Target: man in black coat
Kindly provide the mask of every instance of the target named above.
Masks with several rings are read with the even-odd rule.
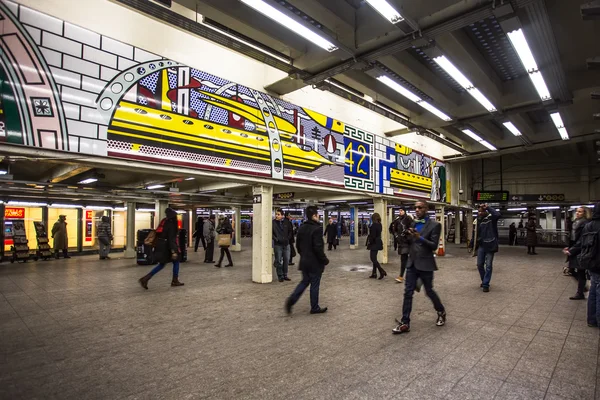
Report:
[[[299,269],[302,273],[302,280],[287,300],[286,299],[285,307],[287,314],[291,313],[293,305],[297,302],[307,287],[310,285],[311,314],[318,314],[326,312],[328,308],[319,306],[319,292],[321,277],[325,267],[330,262],[324,252],[324,244],[322,238],[322,227],[320,222],[317,208],[314,206],[308,206],[306,210],[307,221],[299,228],[296,240],[296,245],[300,258]]]
[[[154,251],[154,258],[160,262],[150,273],[139,279],[139,282],[144,289],[148,290],[148,281],[158,272],[163,269],[166,264],[173,263],[173,273],[171,286],[183,286],[184,284],[178,281],[179,267],[179,247],[177,244],[177,235],[178,231],[177,214],[175,210],[168,208],[165,210],[166,216],[160,223],[156,230],[158,237]]]
[[[414,292],[417,285],[417,279],[421,280],[425,289],[426,294],[431,300],[438,315],[436,325],[443,326],[446,320],[446,312],[437,294],[433,289],[433,285],[434,271],[438,269],[436,263],[433,253],[438,247],[441,231],[441,224],[428,216],[428,204],[424,201],[417,201],[415,206],[416,216],[411,225],[409,236],[410,243],[409,258],[406,274],[406,282],[403,306],[403,312],[402,319],[398,323],[397,327],[393,329],[393,334],[398,334],[405,333],[410,331],[410,317]]]
[[[197,252],[199,245],[200,242],[202,242],[203,249],[206,251],[206,242],[204,238],[203,231],[204,219],[200,216],[199,215],[195,224],[195,231],[193,235],[195,239],[194,253],[195,252]]]
[[[332,245],[334,249],[336,249],[337,243],[336,241],[337,237],[337,226],[334,222],[330,217],[328,225],[327,225],[324,233],[323,236],[327,236],[328,250],[332,250]]]
[[[290,255],[290,251],[288,225],[285,220],[283,209],[278,208],[275,214],[275,218],[272,223],[272,235],[274,255],[274,264],[278,277],[279,282],[289,281],[291,280],[288,276],[288,268]]]

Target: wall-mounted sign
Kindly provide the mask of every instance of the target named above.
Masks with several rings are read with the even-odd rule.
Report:
[[[293,199],[294,197],[294,192],[288,192],[284,193],[277,193],[273,195],[274,200],[286,200]]]
[[[478,202],[505,202],[509,201],[509,191],[474,191],[473,197],[473,201]]]
[[[519,194],[517,195],[511,195],[510,198],[511,201],[565,201],[565,194]]]
[[[258,204],[262,203],[262,195],[258,194],[260,195],[254,195],[253,198],[253,204]]]
[[[6,207],[5,210],[5,218],[10,219],[23,219],[25,216],[25,208]]]
[[[85,235],[85,241],[87,242],[91,242],[92,240],[93,226],[93,211],[86,210],[85,213],[86,230]]]

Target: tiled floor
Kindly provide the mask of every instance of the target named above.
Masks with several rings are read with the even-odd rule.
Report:
[[[170,272],[166,268],[150,282],[150,291],[142,290],[136,280],[150,269],[120,258],[102,262],[93,257],[0,266],[0,399],[201,399],[387,399],[592,399],[596,396],[599,330],[585,326],[585,302],[568,300],[575,290],[575,280],[561,275],[563,257],[558,249],[539,249],[540,256],[527,256],[524,249],[503,247],[496,258],[491,293],[481,293],[474,260],[462,248],[450,246],[436,276],[436,288],[449,313],[446,327],[436,328],[433,307],[423,293],[416,295],[411,333],[393,337],[394,318],[399,316],[404,285],[393,282],[400,260],[386,266],[389,276],[383,281],[369,279],[368,252],[360,250],[330,252],[331,264],[323,278],[320,302],[331,310],[325,315],[309,315],[308,293],[301,299],[290,318],[283,313],[284,300],[300,277],[294,268],[291,282],[262,285],[251,283],[249,242],[244,243],[246,251],[234,254],[235,268],[219,269],[198,262],[204,255],[191,253],[191,261],[182,265],[181,278],[185,287],[170,288]]]

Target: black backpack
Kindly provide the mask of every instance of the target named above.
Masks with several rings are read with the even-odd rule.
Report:
[[[600,244],[600,231],[595,230],[593,231],[584,231],[579,240],[581,244],[581,251],[577,257],[580,268],[587,270],[594,269],[598,267],[598,256],[599,254],[598,247]]]

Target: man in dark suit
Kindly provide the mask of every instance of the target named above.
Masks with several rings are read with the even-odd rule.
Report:
[[[417,201],[415,206],[416,212],[416,216],[411,225],[409,238],[410,242],[409,259],[406,274],[406,282],[403,306],[403,312],[402,319],[398,323],[397,327],[393,329],[393,334],[398,334],[405,333],[410,331],[410,316],[412,308],[413,295],[419,278],[422,281],[426,294],[431,300],[438,315],[436,325],[443,326],[446,320],[446,312],[437,294],[433,289],[433,285],[434,271],[438,269],[436,263],[433,253],[438,247],[441,231],[441,224],[434,220],[429,218],[428,213],[428,204],[424,201]]]
[[[297,250],[300,256],[299,269],[302,273],[303,278],[288,299],[286,300],[285,307],[287,314],[291,313],[292,307],[299,299],[307,287],[310,285],[310,290],[311,314],[319,314],[327,311],[326,307],[323,308],[319,306],[319,292],[321,277],[325,266],[330,262],[324,252],[324,245],[322,237],[322,226],[319,220],[318,209],[314,206],[308,206],[306,210],[307,221],[301,225],[298,231],[296,242]]]

